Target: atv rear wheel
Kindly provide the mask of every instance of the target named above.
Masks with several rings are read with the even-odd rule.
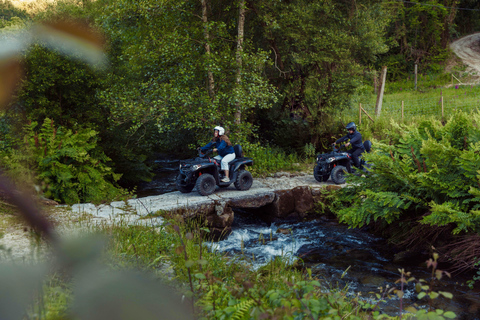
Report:
[[[322,167],[318,164],[317,164],[314,169],[314,175],[315,179],[319,182],[324,182],[328,180],[329,176],[328,174],[322,174]]]
[[[253,178],[250,172],[245,170],[240,170],[238,173],[236,181],[234,183],[236,189],[241,190],[247,190],[251,187],[253,182]]]
[[[337,184],[344,184],[346,180],[345,178],[345,174],[347,171],[346,167],[340,165],[336,165],[338,166],[334,167],[331,173],[331,177],[333,182]]]
[[[216,182],[214,177],[210,174],[203,174],[197,179],[196,184],[197,190],[201,195],[206,196],[212,194],[215,190],[216,186]]]
[[[182,193],[190,193],[193,189],[195,185],[193,184],[185,184],[184,178],[185,176],[181,174],[179,174],[176,179],[176,186],[178,190]]]

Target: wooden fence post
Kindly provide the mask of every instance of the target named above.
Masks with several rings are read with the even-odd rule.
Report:
[[[414,82],[415,86],[415,92],[417,89],[417,63],[415,63],[414,71],[415,73],[415,78]]]
[[[375,109],[375,114],[378,118],[380,116],[381,112],[384,91],[386,79],[387,67],[385,66],[382,67],[381,81],[379,95],[378,93]]]
[[[361,125],[361,117],[362,107],[360,102],[359,107],[359,125]]]
[[[441,97],[441,108],[442,122],[444,121],[444,103],[443,94]]]
[[[404,101],[402,101],[401,104],[401,117],[403,123],[404,117]]]

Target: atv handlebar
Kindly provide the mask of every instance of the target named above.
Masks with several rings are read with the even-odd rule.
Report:
[[[346,144],[339,144],[338,148],[336,148],[337,143],[336,145],[336,143],[332,143],[333,152],[334,151],[338,151],[342,149],[342,148],[346,148],[345,145]]]
[[[199,155],[200,158],[204,158],[211,154],[214,151],[211,149],[208,150],[204,153],[203,153],[200,147],[198,148],[197,148]]]

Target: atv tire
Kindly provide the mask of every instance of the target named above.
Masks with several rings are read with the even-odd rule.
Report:
[[[346,167],[340,165],[336,165],[338,166],[334,167],[331,173],[331,177],[333,182],[337,184],[344,184],[346,180],[345,177],[345,175],[347,171]]]
[[[236,189],[239,190],[243,190],[243,191],[247,190],[251,187],[253,182],[253,178],[250,172],[245,170],[240,170],[238,173],[236,180],[234,183]]]
[[[214,177],[210,174],[204,174],[200,175],[196,182],[197,191],[203,196],[207,196],[211,194],[215,191],[216,186],[216,182]]]
[[[314,175],[315,179],[319,182],[326,182],[328,180],[329,176],[328,174],[321,174],[321,166],[317,164],[314,169]]]
[[[176,179],[176,186],[178,190],[182,193],[190,193],[193,189],[195,185],[193,184],[186,185],[183,179],[185,176],[181,174],[179,174]]]

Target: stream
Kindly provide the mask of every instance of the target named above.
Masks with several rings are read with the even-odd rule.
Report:
[[[374,236],[365,230],[354,229],[338,224],[336,220],[324,218],[304,222],[288,221],[268,223],[258,218],[251,212],[234,209],[235,217],[231,233],[226,239],[216,242],[205,242],[211,249],[239,259],[247,260],[253,269],[258,269],[277,257],[293,261],[301,259],[305,267],[310,268],[315,276],[329,284],[330,288],[347,290],[350,296],[361,294],[362,298],[367,300],[375,293],[379,293],[379,287],[393,287],[400,276],[399,269],[403,269],[413,277],[430,281],[431,277],[431,269],[427,269],[425,263],[427,256],[409,258],[407,263],[394,263],[395,250],[389,247],[385,240]],[[435,282],[434,291],[443,291],[453,293],[452,300],[441,297],[434,300],[433,307],[447,311],[454,311],[457,315],[457,319],[480,320],[480,287],[478,282],[473,290],[464,284],[472,278],[472,274],[459,274],[449,278],[445,276],[439,281]],[[176,191],[175,180],[179,160],[159,160],[159,168],[153,181],[138,186],[137,196],[142,197]],[[424,299],[418,301],[413,282],[406,285],[403,303],[404,307],[417,304],[416,308],[429,308]],[[396,296],[378,305],[382,311],[391,315],[398,315],[400,300]],[[443,269],[441,263],[438,269]]]
[[[403,268],[417,279],[431,280],[431,269],[427,269],[425,264],[426,258],[410,259],[408,264],[394,263],[392,251],[383,239],[373,236],[368,232],[340,225],[334,220],[324,218],[312,221],[266,223],[247,212],[235,210],[235,218],[232,228],[232,233],[224,240],[208,244],[212,249],[249,262],[253,269],[257,269],[279,256],[292,261],[301,258],[305,266],[312,269],[312,274],[329,284],[330,288],[348,290],[350,296],[359,294],[368,301],[373,293],[379,293],[379,287],[396,286],[395,281],[400,278],[399,268]],[[479,288],[472,290],[462,284],[471,279],[471,275],[458,275],[452,278],[443,277],[441,281],[435,283],[434,291],[445,291],[454,294],[454,299],[436,298],[434,308],[456,312],[457,319],[480,320],[480,303]],[[418,301],[413,282],[406,286],[403,302],[404,306],[411,306],[417,302],[419,308],[429,308],[422,300]],[[391,315],[399,315],[399,300],[396,296],[379,305],[381,310]]]

